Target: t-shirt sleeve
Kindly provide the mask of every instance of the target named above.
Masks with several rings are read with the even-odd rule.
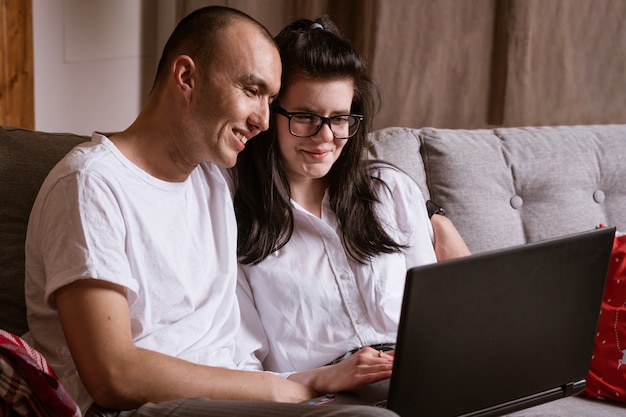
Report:
[[[84,176],[73,174],[60,179],[47,193],[39,222],[41,241],[41,251],[47,279],[45,294],[45,301],[53,307],[54,301],[51,296],[58,289],[79,279],[89,278],[106,280],[128,288],[133,295],[135,291],[127,258],[124,251],[125,237],[124,220],[114,194],[104,181],[94,176]]]

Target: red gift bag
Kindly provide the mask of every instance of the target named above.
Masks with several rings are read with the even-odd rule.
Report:
[[[587,397],[608,399],[626,403],[626,233],[617,233],[614,242],[607,280],[595,342],[589,371],[586,381],[587,386],[584,392]]]

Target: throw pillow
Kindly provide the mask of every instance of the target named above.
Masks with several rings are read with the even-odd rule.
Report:
[[[587,385],[584,394],[589,397],[607,399],[626,403],[626,233],[617,233],[615,238],[600,316],[589,372],[586,381]]]
[[[81,412],[74,400],[69,396],[44,357],[21,338],[11,333],[0,329],[0,415],[46,417],[81,417]]]

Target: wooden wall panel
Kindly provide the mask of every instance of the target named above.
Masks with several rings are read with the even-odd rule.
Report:
[[[32,5],[31,0],[1,0],[0,9],[0,124],[18,126],[34,129],[34,90],[32,20]]]

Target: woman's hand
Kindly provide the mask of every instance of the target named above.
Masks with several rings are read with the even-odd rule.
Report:
[[[394,355],[394,351],[382,352],[369,347],[364,347],[356,353],[345,360],[339,363],[292,374],[289,378],[294,381],[305,385],[319,393],[333,393],[352,390],[364,385],[380,381],[390,377],[392,371]]]

